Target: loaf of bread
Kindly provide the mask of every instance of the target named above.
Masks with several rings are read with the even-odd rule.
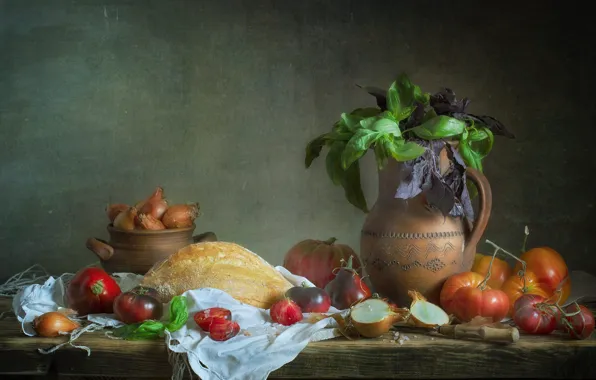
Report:
[[[192,244],[181,249],[153,267],[144,277],[142,285],[156,289],[164,303],[188,290],[203,288],[214,288],[222,290],[241,302],[260,308],[267,309],[293,285],[284,278],[277,270],[258,255],[235,243],[218,241]]]

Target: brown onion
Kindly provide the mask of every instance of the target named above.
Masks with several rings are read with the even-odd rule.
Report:
[[[365,337],[372,338],[378,337],[389,331],[393,325],[404,320],[407,314],[408,309],[401,309],[381,299],[375,298],[370,298],[356,304],[350,311],[350,321],[359,334]]]
[[[115,219],[117,215],[126,210],[130,208],[131,207],[125,204],[108,204],[105,210],[110,222],[114,222]]]
[[[135,207],[131,207],[126,210],[118,214],[113,223],[113,227],[124,230],[135,230],[135,219],[137,216],[137,210]]]
[[[162,222],[166,228],[184,228],[192,226],[194,220],[198,217],[199,209],[199,203],[193,203],[191,204],[183,204],[173,205],[168,208],[162,218]]]
[[[168,203],[163,197],[163,187],[157,187],[154,193],[146,200],[144,202],[139,209],[138,207],[139,213],[152,215],[156,219],[160,220],[166,211],[168,207]]]
[[[35,318],[33,322],[33,327],[37,333],[39,335],[43,337],[57,337],[63,335],[60,333],[68,333],[80,327],[78,323],[70,319],[62,313],[58,312],[47,312]]]
[[[138,221],[137,225],[138,225],[140,229],[149,230],[161,230],[165,229],[165,227],[162,222],[150,214],[138,214],[137,221]]]

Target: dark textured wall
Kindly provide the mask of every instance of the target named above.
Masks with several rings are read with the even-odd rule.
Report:
[[[342,190],[332,185],[320,160],[308,171],[303,166],[303,149],[309,139],[327,130],[343,111],[372,104],[372,99],[354,86],[355,82],[387,87],[397,73],[405,70],[424,90],[433,92],[445,85],[472,99],[471,112],[496,116],[518,135],[516,140],[497,139],[492,155],[485,160],[485,171],[494,189],[494,211],[485,236],[516,252],[521,245],[524,224],[531,227],[530,245],[549,245],[563,254],[571,267],[596,272],[593,249],[595,192],[589,185],[596,167],[592,146],[595,135],[593,51],[588,20],[579,8],[554,6],[555,2],[514,2],[426,1],[54,1],[0,0],[0,191],[5,201],[0,220],[1,279],[38,262],[54,273],[72,271],[96,260],[83,246],[87,236],[106,237],[103,207],[109,201],[134,202],[162,184],[172,201],[200,201],[203,212],[196,231],[214,230],[222,239],[238,241],[277,265],[293,243],[308,237],[325,239],[333,235],[357,249],[364,215],[345,201]],[[376,175],[371,154],[364,159],[363,182],[369,203],[376,199]]]

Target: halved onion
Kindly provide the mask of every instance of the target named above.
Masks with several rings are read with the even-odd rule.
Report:
[[[433,327],[446,325],[450,323],[450,319],[446,312],[438,306],[429,302],[417,291],[408,291],[408,294],[413,300],[410,306],[410,315],[408,319],[408,322],[416,326],[423,327]]]
[[[374,338],[380,336],[389,331],[396,322],[403,321],[408,309],[401,309],[394,306],[381,299],[375,298],[370,298],[355,305],[350,312],[350,322],[360,335],[370,338]]]

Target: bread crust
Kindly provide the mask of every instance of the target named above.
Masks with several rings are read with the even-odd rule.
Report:
[[[173,296],[181,294],[188,290],[203,288],[215,288],[224,291],[239,301],[260,308],[267,309],[293,285],[288,281],[272,266],[258,255],[235,243],[218,241],[197,243],[186,246],[159,263],[146,273],[142,282],[143,286],[155,288],[159,294],[162,302],[167,303]]]

